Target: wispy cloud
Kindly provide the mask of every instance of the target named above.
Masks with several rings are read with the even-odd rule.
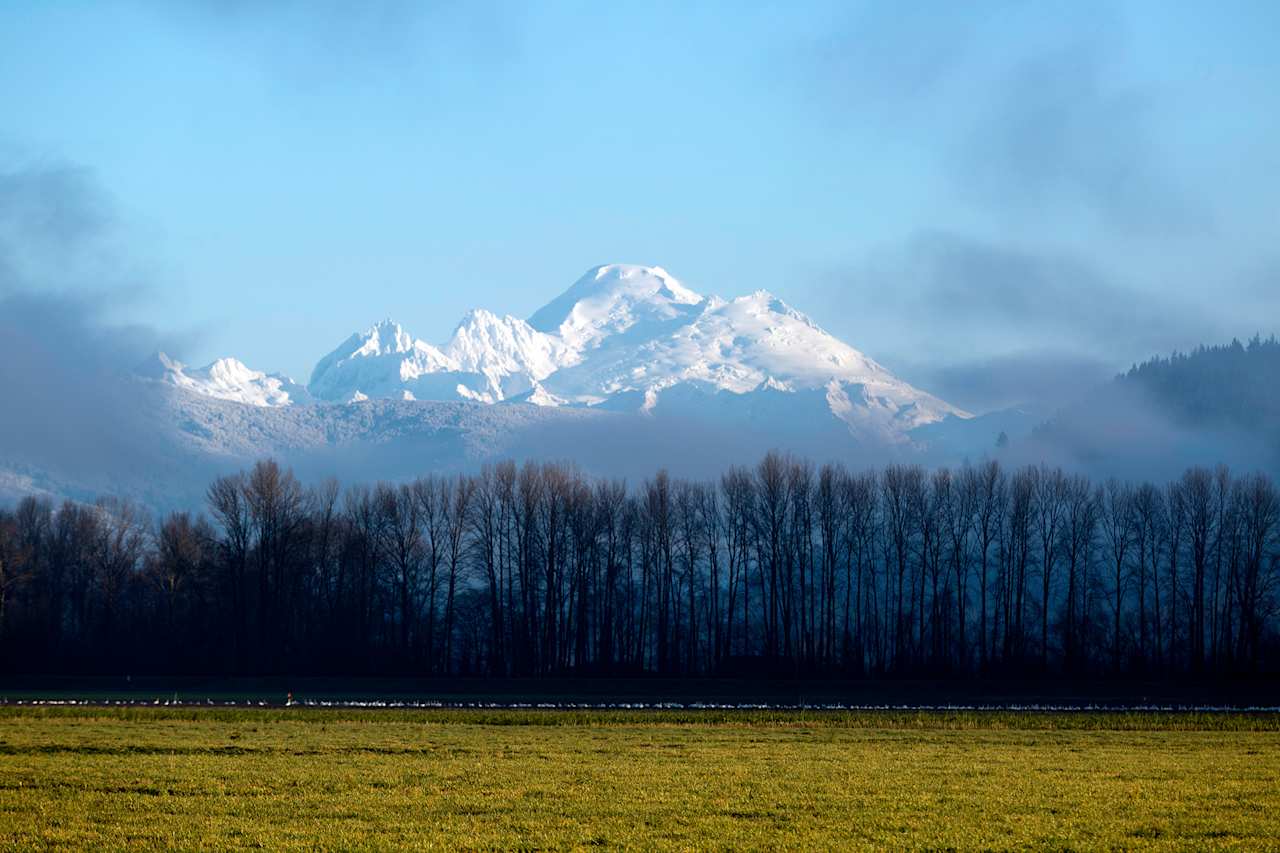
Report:
[[[1228,242],[1221,213],[1233,210],[1230,192],[1205,177],[1204,156],[1226,157],[1227,145],[1196,149],[1191,124],[1215,121],[1238,135],[1250,117],[1214,113],[1219,106],[1155,76],[1137,57],[1135,28],[1146,25],[1122,7],[1088,3],[1052,8],[990,2],[930,13],[860,7],[812,50],[813,98],[866,133],[866,124],[924,160],[908,189],[917,208],[898,233],[835,263],[815,287],[833,310],[858,319],[851,336],[892,367],[899,364],[945,397],[949,388],[975,409],[1012,401],[1044,406],[1079,393],[1078,375],[1101,376],[1153,355],[1252,332],[1248,319],[1268,300],[1271,276],[1265,263],[1254,278],[1240,276],[1241,257],[1273,255],[1271,247]],[[1257,169],[1257,181],[1273,181],[1271,170]]]
[[[990,103],[979,110],[977,120],[957,149],[954,166],[959,189],[1005,219],[1090,217],[1103,227],[1119,230],[1128,235],[1164,238],[1209,229],[1212,224],[1206,207],[1180,182],[1158,143],[1160,130],[1154,118],[1158,97],[1153,89],[1125,80],[1117,49],[1109,38],[1094,37],[1081,39],[1017,63],[994,85]]]
[[[1020,407],[1034,415],[1045,417],[1064,403],[1083,398],[1115,375],[1115,368],[1110,361],[1074,351],[1030,349],[971,359],[896,365],[898,369],[914,383],[969,411],[986,412]]]
[[[402,86],[420,72],[450,62],[477,75],[503,69],[522,49],[524,9],[498,0],[423,2],[396,0],[362,3],[292,0],[264,3],[241,0],[207,0],[186,4],[143,1],[153,12],[180,27],[198,30],[202,43],[217,44],[244,54],[277,82],[299,89],[363,84],[369,79],[393,81]]]
[[[118,269],[118,265],[109,261],[112,216],[110,200],[96,186],[88,170],[74,166],[61,165],[45,167],[29,167],[0,172],[0,294],[39,287],[46,289],[76,287],[88,284],[94,278]]]
[[[1075,252],[981,240],[956,233],[928,232],[915,235],[899,248],[879,253],[839,283],[854,292],[868,292],[878,282],[892,282],[879,310],[926,320],[935,341],[945,341],[950,347],[962,347],[966,339],[979,351],[991,351],[986,335],[994,336],[996,345],[1018,349],[1084,349],[1106,357],[1125,359],[1132,352],[1161,351],[1220,331],[1215,324],[1173,295],[1156,295],[1134,288]]]

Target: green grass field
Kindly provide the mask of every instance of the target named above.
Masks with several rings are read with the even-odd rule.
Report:
[[[438,711],[434,712],[186,709],[7,708],[0,709],[0,847],[359,848],[574,848],[591,846],[653,848],[790,848],[1280,849],[1280,716],[1161,714]]]

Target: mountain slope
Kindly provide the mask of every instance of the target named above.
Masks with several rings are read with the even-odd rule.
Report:
[[[949,415],[963,417],[967,414],[901,381],[876,362],[825,332],[816,323],[765,291],[729,301],[713,298],[699,302],[697,313],[663,334],[635,339],[621,335],[603,337],[597,351],[577,365],[559,371],[543,383],[550,393],[582,403],[596,403],[638,392],[643,395],[639,409],[658,411],[667,389],[686,384],[706,394],[752,394],[767,389],[782,392],[823,391],[830,411],[862,437],[889,437]]]
[[[633,341],[660,335],[673,324],[692,319],[705,300],[700,295],[685,287],[661,267],[612,264],[592,268],[562,294],[534,314],[529,322],[534,329],[557,336],[572,350],[579,352],[597,347],[608,338],[625,333]]]
[[[764,290],[731,300],[702,296],[659,267],[612,264],[592,268],[559,296],[534,313],[528,322],[479,310],[470,312],[441,348],[420,341],[389,320],[353,336],[317,364],[309,389],[316,398],[338,402],[375,398],[430,400],[526,401],[545,406],[600,406],[613,410],[662,414],[676,410],[688,417],[700,407],[723,426],[758,407],[711,404],[716,395],[817,392],[825,401],[823,417],[834,416],[858,439],[892,443],[906,441],[909,430],[950,417],[965,419],[968,414],[902,381],[878,363],[828,333],[804,315]],[[677,402],[670,394],[676,386],[684,389]]]
[[[159,381],[204,396],[262,407],[277,407],[309,402],[310,396],[306,389],[284,376],[252,370],[235,358],[221,358],[202,368],[190,368],[160,352],[156,352],[134,371],[140,376]]]
[[[392,320],[388,319],[375,324],[363,333],[355,333],[320,361],[313,370],[308,389],[317,399],[334,402],[355,402],[371,398],[384,398],[412,400],[473,398],[483,393],[486,381],[480,374],[462,369],[458,362],[437,348],[414,337]]]
[[[540,332],[524,321],[509,315],[502,318],[481,308],[468,313],[458,325],[443,351],[461,370],[484,375],[489,383],[489,403],[533,390],[535,383],[576,360],[576,354],[558,337]]]

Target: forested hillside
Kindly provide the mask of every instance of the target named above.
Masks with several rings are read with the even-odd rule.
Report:
[[[1170,358],[1155,358],[1132,368],[1118,380],[1121,384],[1140,388],[1180,422],[1189,426],[1232,427],[1250,431],[1280,428],[1280,340],[1255,337],[1246,345],[1236,341],[1224,346],[1201,347],[1188,354],[1175,353]]]
[[[1238,467],[1256,468],[1274,474],[1280,471],[1280,341],[1255,337],[1247,345],[1236,341],[1224,346],[1201,347],[1189,353],[1155,358],[1136,366],[1062,411],[1033,431],[1022,458],[1053,458],[1108,474],[1165,478],[1186,466],[1220,461]]]
[[[566,466],[498,464],[474,476],[429,476],[404,485],[306,486],[271,460],[210,485],[205,515],[173,514],[153,522],[128,502],[60,505],[30,498],[0,517],[0,613],[4,668],[10,672],[367,674],[773,673],[777,674],[1186,673],[1275,671],[1280,665],[1280,496],[1268,476],[1195,468],[1170,483],[1095,482],[1045,466],[1006,470],[996,461],[950,470],[897,465],[861,473],[771,453],[754,467],[733,469],[716,482],[689,482],[661,472],[638,486],[587,479]]]

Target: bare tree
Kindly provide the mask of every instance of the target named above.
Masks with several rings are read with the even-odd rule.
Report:
[[[1205,633],[1206,629],[1205,606],[1206,578],[1208,572],[1211,542],[1215,531],[1217,518],[1213,504],[1213,481],[1210,472],[1202,468],[1193,468],[1184,474],[1181,484],[1181,505],[1192,565],[1190,632],[1190,659],[1194,670],[1201,671],[1205,662]]]
[[[306,671],[519,675],[648,672],[685,676],[741,671],[865,675],[1044,671],[1184,674],[1263,673],[1280,664],[1280,497],[1268,477],[1193,469],[1165,487],[1110,481],[1098,489],[1087,478],[1040,465],[1006,475],[994,461],[952,470],[901,465],[855,473],[774,453],[752,469],[732,468],[715,485],[658,475],[632,491],[624,483],[589,479],[568,465],[500,463],[473,475],[431,475],[403,484],[303,487],[291,472],[269,461],[211,484],[206,499],[213,523],[186,513],[170,514],[155,525],[133,504],[108,499],[92,506],[29,500],[0,515],[0,667],[36,660],[56,671],[122,668],[259,673]]]
[[[395,589],[400,651],[406,658],[411,657],[418,623],[420,600],[422,593],[422,569],[425,561],[424,528],[421,505],[411,486],[406,484],[395,486],[380,484],[374,497],[380,505],[379,511],[385,520],[384,545]]]
[[[979,637],[980,641],[980,662],[984,671],[990,662],[988,639],[988,603],[990,598],[989,569],[989,559],[992,545],[996,542],[1004,525],[1007,495],[1007,478],[995,460],[984,463],[978,471],[979,489],[976,528],[979,557],[980,613]]]
[[[1100,492],[1099,498],[1101,529],[1110,562],[1113,627],[1112,651],[1113,667],[1118,673],[1122,666],[1121,625],[1124,595],[1128,579],[1127,566],[1128,556],[1134,537],[1134,500],[1132,487],[1112,478]]]
[[[1061,469],[1049,469],[1042,465],[1034,473],[1035,503],[1035,523],[1040,543],[1041,557],[1040,565],[1042,586],[1041,605],[1041,668],[1047,670],[1049,658],[1049,635],[1050,601],[1053,573],[1058,557],[1062,525],[1067,508],[1067,480]]]
[[[1063,626],[1064,660],[1068,669],[1076,669],[1081,661],[1081,639],[1084,633],[1083,623],[1087,616],[1084,595],[1090,584],[1091,553],[1096,534],[1100,504],[1088,480],[1078,475],[1067,480],[1065,496],[1066,506],[1064,536],[1064,553],[1067,563],[1067,580],[1066,607]]]

